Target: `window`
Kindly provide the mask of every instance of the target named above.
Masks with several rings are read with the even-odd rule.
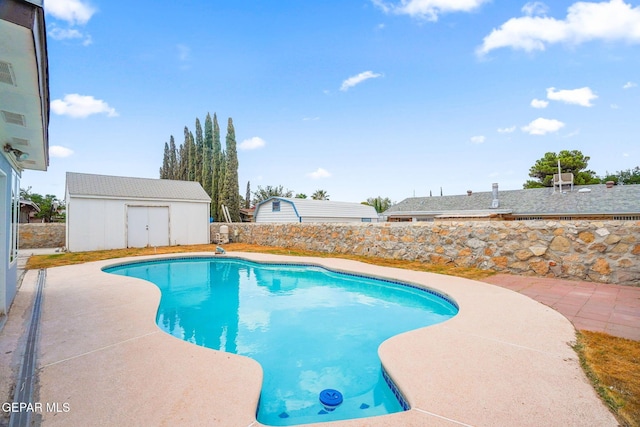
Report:
[[[272,212],[279,212],[280,210],[280,202],[279,200],[277,201],[273,201],[272,204]]]
[[[370,218],[361,218],[361,222],[372,222],[372,219]]]

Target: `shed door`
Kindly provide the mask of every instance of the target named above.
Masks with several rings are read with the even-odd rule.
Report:
[[[127,247],[169,246],[169,207],[162,207],[129,206],[127,210]]]

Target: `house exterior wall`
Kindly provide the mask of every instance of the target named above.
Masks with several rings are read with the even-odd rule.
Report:
[[[6,315],[9,309],[17,291],[17,259],[14,253],[12,256],[12,235],[14,224],[12,223],[13,209],[13,201],[12,191],[19,187],[19,177],[13,170],[11,166],[4,156],[0,155],[0,315]],[[19,238],[16,232],[15,239]]]
[[[330,222],[335,223],[349,223],[378,222],[378,218],[367,218],[371,221],[363,221],[362,218],[352,217],[345,217],[341,218],[333,217],[309,217],[303,216],[301,222],[308,223]]]
[[[275,200],[276,202],[280,202],[280,211],[274,212],[272,210],[274,199],[258,206],[256,209],[254,217],[256,223],[298,223],[300,220],[296,213],[293,203],[283,200]]]
[[[67,249],[72,252],[127,248],[127,206],[169,206],[169,239],[171,245],[204,244],[209,242],[209,231],[208,227],[209,215],[209,203],[199,203],[183,201],[150,201],[76,197],[67,195],[67,226],[66,235]]]

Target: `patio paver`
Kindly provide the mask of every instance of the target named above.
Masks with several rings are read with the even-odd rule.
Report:
[[[511,274],[496,274],[481,281],[517,291],[558,311],[571,321],[577,329],[581,329],[606,333],[611,335],[634,340],[640,340],[640,287],[637,287],[560,279],[510,275]]]

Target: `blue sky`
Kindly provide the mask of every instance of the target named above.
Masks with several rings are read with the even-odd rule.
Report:
[[[318,189],[326,190],[332,200],[357,202],[380,195],[396,202],[412,196],[464,194],[467,190],[488,192],[496,181],[502,190],[522,188],[531,166],[548,151],[579,150],[591,158],[588,167],[599,175],[640,165],[640,86],[640,0],[519,2],[511,0],[445,0],[203,1],[45,0],[51,94],[50,165],[48,172],[24,171],[21,186],[37,193],[64,196],[65,171],[157,178],[165,143],[172,134],[182,144],[184,125],[195,131],[195,118],[217,113],[223,145],[228,117],[233,118],[238,146],[240,192],[244,196],[246,186],[281,185],[297,193],[311,194]]]

